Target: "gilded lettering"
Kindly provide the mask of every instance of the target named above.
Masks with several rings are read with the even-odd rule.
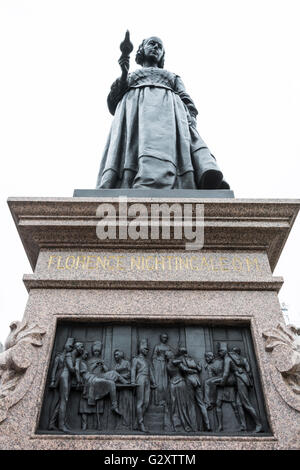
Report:
[[[237,257],[234,257],[232,262],[233,266],[233,269],[236,271],[242,271],[243,269],[243,263],[241,259]]]
[[[99,266],[99,263],[103,269],[106,270],[107,260],[106,256],[105,255],[103,260],[101,256],[98,256],[97,259],[97,270]]]
[[[79,267],[79,264],[81,264],[82,269],[85,269],[86,256],[82,256],[82,255],[77,257],[76,265],[76,269],[80,268]]]
[[[62,256],[58,256],[58,258],[57,269],[61,269],[64,270],[65,268],[65,267],[60,265]]]
[[[54,265],[53,260],[55,257],[56,259],[56,255],[50,255],[49,257],[48,266],[48,270],[53,263]]]
[[[124,265],[123,267],[122,263],[124,259],[124,256],[117,256],[116,258],[117,260],[116,269],[120,271],[123,271],[124,269]]]
[[[131,256],[131,269],[135,268],[139,270],[141,269],[141,258],[139,257],[137,257],[137,260],[135,257]]]
[[[65,265],[66,269],[73,269],[76,262],[76,260],[75,256],[71,255],[66,258]],[[71,261],[71,266],[69,263],[70,259]]]
[[[256,269],[254,270],[259,271],[260,271],[260,268],[257,258],[255,258],[252,260],[251,260],[248,258],[246,258],[246,262],[248,270],[249,273],[251,271],[251,267],[254,265]]]
[[[154,266],[153,264],[150,268],[149,266],[149,262],[151,260],[152,262],[154,257],[153,256],[149,256],[145,259],[146,269],[150,270],[154,270]]]
[[[208,262],[207,261],[205,256],[203,256],[201,262],[200,269],[202,270],[204,267],[208,269],[209,270],[210,270],[210,266]]]
[[[94,269],[96,268],[96,264],[93,264],[93,262],[96,263],[96,256],[92,255],[88,255],[87,258],[87,266],[86,264],[87,269]]]
[[[197,261],[197,257],[193,256],[190,259],[190,266],[191,270],[199,271],[199,266],[195,265],[193,265],[193,261],[197,262],[195,261]]]
[[[165,270],[165,261],[164,256],[163,258],[162,256],[160,261],[156,255],[155,260],[155,269],[158,270],[159,268],[159,263],[161,266],[162,270]]]
[[[224,271],[228,271],[229,269],[227,262],[228,264],[228,258],[226,257],[220,257],[220,262],[221,270]]]

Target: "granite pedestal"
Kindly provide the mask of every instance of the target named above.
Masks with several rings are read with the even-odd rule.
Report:
[[[236,449],[296,449],[300,447],[300,397],[297,387],[300,359],[297,330],[285,328],[278,298],[283,279],[272,274],[296,217],[300,204],[298,200],[203,199],[205,221],[203,250],[189,251],[184,248],[187,240],[174,238],[174,220],[160,220],[160,230],[164,222],[171,225],[170,239],[163,239],[160,231],[157,240],[120,238],[100,240],[95,232],[99,219],[96,214],[99,205],[110,203],[118,210],[118,198],[77,197],[73,198],[10,198],[8,203],[33,271],[23,277],[29,296],[22,323],[13,325],[5,353],[1,353],[0,367],[12,374],[0,388],[0,449],[149,449],[153,450]],[[95,325],[106,325],[104,355],[121,346],[113,340],[113,328],[129,328],[132,336],[133,328],[144,328],[145,334],[152,328],[155,334],[168,329],[171,343],[173,327],[183,332],[187,348],[192,355],[202,348],[197,359],[202,360],[211,334],[223,341],[226,329],[230,345],[239,340],[237,336],[230,339],[230,331],[245,331],[253,366],[255,398],[263,426],[261,432],[253,433],[253,426],[242,432],[228,430],[208,432],[203,428],[193,433],[152,432],[148,434],[133,430],[129,432],[109,431],[83,433],[74,429],[67,433],[46,429],[45,409],[57,336],[63,325],[71,326],[73,336],[82,342],[82,333]],[[152,203],[191,204],[193,216],[198,199],[127,198],[128,207],[138,202],[149,208]]]

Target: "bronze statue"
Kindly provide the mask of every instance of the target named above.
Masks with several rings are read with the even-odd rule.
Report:
[[[66,415],[71,386],[72,375],[75,374],[75,370],[72,355],[75,342],[75,338],[67,338],[63,352],[57,353],[55,358],[51,376],[51,382],[49,388],[54,390],[58,388],[58,395],[55,394],[52,404],[53,409],[50,416],[49,426],[49,430],[57,430],[56,423],[58,419],[58,429],[64,432],[68,432],[69,428],[66,423]]]
[[[154,403],[159,406],[165,404],[166,400],[166,396],[168,385],[168,378],[166,366],[166,353],[170,350],[170,346],[167,344],[168,340],[168,334],[164,333],[160,335],[160,343],[156,345],[153,350],[152,356],[152,360],[153,370],[157,387],[154,391]]]
[[[209,420],[206,406],[204,402],[203,395],[199,373],[201,372],[202,368],[200,364],[196,364],[195,360],[187,353],[187,349],[184,347],[179,347],[177,356],[173,363],[178,366],[184,375],[187,383],[189,384],[193,391],[195,401],[199,408],[207,431],[211,431],[211,428]]]
[[[150,389],[156,387],[155,379],[152,370],[151,365],[147,357],[149,350],[148,343],[148,339],[141,339],[139,346],[139,352],[138,356],[134,358],[132,362],[131,377],[131,382],[137,385],[136,392],[136,409],[137,421],[138,429],[143,432],[147,432],[144,423],[144,415],[149,405],[150,401]]]
[[[230,189],[225,181],[214,157],[198,133],[196,127],[197,108],[185,89],[183,82],[179,76],[164,69],[165,50],[162,41],[156,37],[145,39],[139,47],[136,56],[136,62],[142,67],[129,74],[129,55],[132,48],[128,32],[121,48],[123,52],[119,62],[123,74],[112,85],[108,98],[108,107],[114,118],[102,159],[96,188],[173,189]]]

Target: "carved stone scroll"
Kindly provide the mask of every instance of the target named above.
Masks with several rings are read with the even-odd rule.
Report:
[[[42,347],[42,337],[45,333],[45,330],[41,328],[36,324],[28,325],[28,323],[15,321],[11,323],[10,327],[11,331],[6,341],[4,351],[0,353],[0,423],[6,419],[9,409],[23,398],[30,386],[36,372],[37,354],[36,347]]]
[[[274,385],[286,403],[296,410],[300,411],[300,342],[299,329],[291,325],[287,326],[280,322],[276,327],[262,333],[265,340],[265,347],[266,351],[270,352],[271,360],[271,374]]]

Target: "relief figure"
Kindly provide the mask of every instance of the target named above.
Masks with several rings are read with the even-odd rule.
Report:
[[[171,422],[175,432],[183,428],[186,432],[197,431],[197,427],[196,412],[193,397],[188,388],[182,373],[178,365],[175,365],[174,354],[170,349],[166,353],[167,366],[166,367],[169,378],[170,406],[169,404]]]
[[[147,339],[141,339],[139,346],[139,354],[134,358],[132,362],[131,377],[131,383],[137,385],[136,390],[136,405],[137,425],[139,430],[143,432],[147,432],[144,423],[144,416],[150,402],[150,388],[156,388],[156,385],[154,376],[150,362],[147,358],[148,352],[149,352],[148,341]]]
[[[119,374],[115,371],[108,371],[102,359],[100,358],[102,349],[102,345],[101,341],[93,342],[92,351],[93,356],[86,361],[82,360],[81,359],[79,369],[83,384],[83,393],[82,398],[87,400],[87,411],[91,405],[92,406],[91,411],[96,411],[98,428],[100,427],[100,416],[103,412],[103,402],[98,405],[98,402],[101,402],[104,397],[109,396],[111,401],[111,409],[115,414],[122,416],[118,408],[117,401],[116,382],[126,383],[126,380]],[[86,430],[86,425],[83,421],[83,425]]]
[[[75,371],[72,354],[75,342],[75,338],[68,338],[65,344],[63,352],[58,352],[54,360],[53,368],[51,374],[51,382],[49,388],[59,392],[54,395],[52,403],[52,410],[50,413],[49,430],[54,430],[58,429],[64,432],[68,432],[70,430],[66,423],[66,418],[67,406],[69,399],[71,388],[72,377],[75,373]]]
[[[200,410],[207,431],[211,431],[211,428],[208,416],[207,409],[206,405],[203,398],[203,393],[200,379],[199,374],[202,370],[202,366],[198,363],[198,365],[195,361],[188,353],[186,347],[179,347],[176,359],[173,361],[175,365],[177,365],[183,374],[187,383],[193,391],[194,399],[196,403]]]
[[[156,345],[153,350],[152,356],[152,360],[153,370],[157,387],[154,391],[154,404],[159,406],[160,405],[164,405],[166,401],[166,396],[168,385],[168,377],[166,363],[166,355],[171,349],[169,345],[167,344],[168,340],[168,334],[164,333],[160,335],[160,343]]]
[[[120,387],[118,390],[118,405],[120,412],[122,415],[121,423],[118,427],[125,427],[130,430],[132,426],[133,408],[133,399],[132,390],[128,387]],[[117,348],[114,352],[114,358],[115,362],[114,369],[126,382],[126,384],[130,384],[131,380],[131,369],[130,362],[125,359],[125,353]]]
[[[244,412],[244,408],[249,413],[255,423],[255,433],[261,432],[262,426],[257,413],[250,400],[249,395],[249,388],[253,386],[250,367],[247,359],[241,355],[241,351],[239,347],[234,346],[228,354],[232,362],[228,361],[224,370],[224,376],[225,380],[229,373],[229,367],[232,370],[236,378],[237,393],[236,400],[237,405],[241,422],[241,430],[247,430]]]

